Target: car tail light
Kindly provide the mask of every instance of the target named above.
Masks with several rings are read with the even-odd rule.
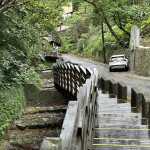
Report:
[[[126,59],[121,60],[124,61],[126,61]]]
[[[108,61],[111,62],[113,62],[113,60]]]

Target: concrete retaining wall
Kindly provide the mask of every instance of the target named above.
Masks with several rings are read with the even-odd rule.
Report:
[[[126,56],[126,57],[130,58],[130,50],[129,49],[126,49],[122,50],[114,50],[106,54],[106,60],[108,64],[110,58],[112,55],[125,54]],[[93,60],[101,62],[104,62],[103,54],[98,52],[97,52],[94,58],[94,55],[92,59]]]
[[[43,104],[47,104],[51,103],[56,104],[61,101],[65,100],[64,96],[55,89],[46,89],[46,90],[41,88],[38,86],[32,83],[29,83],[24,85],[24,90],[27,101],[27,102],[29,105],[33,105],[39,103]]]
[[[35,70],[40,76],[41,79],[48,79],[53,78],[53,70]]]
[[[139,48],[136,50],[135,57],[135,73],[142,76],[148,76],[146,77],[150,76],[150,48]]]

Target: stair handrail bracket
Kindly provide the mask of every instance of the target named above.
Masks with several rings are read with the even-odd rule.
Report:
[[[62,63],[58,63],[53,66],[54,76],[54,82],[57,89],[65,94],[69,100],[68,107],[65,118],[64,120],[60,137],[61,144],[58,145],[59,149],[64,150],[76,150],[74,149],[82,150],[91,149],[94,137],[95,124],[96,108],[97,103],[96,102],[98,87],[98,71],[95,69],[91,70],[90,68],[86,68],[77,64],[75,64],[68,62],[60,62]]]

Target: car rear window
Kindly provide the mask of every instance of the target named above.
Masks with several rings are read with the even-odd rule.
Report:
[[[124,59],[124,56],[120,56],[118,57],[112,57],[111,60],[116,61],[120,61]]]

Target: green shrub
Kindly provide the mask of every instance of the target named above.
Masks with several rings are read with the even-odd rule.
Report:
[[[0,91],[0,138],[4,135],[5,131],[9,125],[9,123],[18,118],[20,114],[21,109],[25,107],[26,103],[26,101],[24,93],[23,86],[19,85],[15,85],[17,86],[14,86],[8,89],[4,89]]]

